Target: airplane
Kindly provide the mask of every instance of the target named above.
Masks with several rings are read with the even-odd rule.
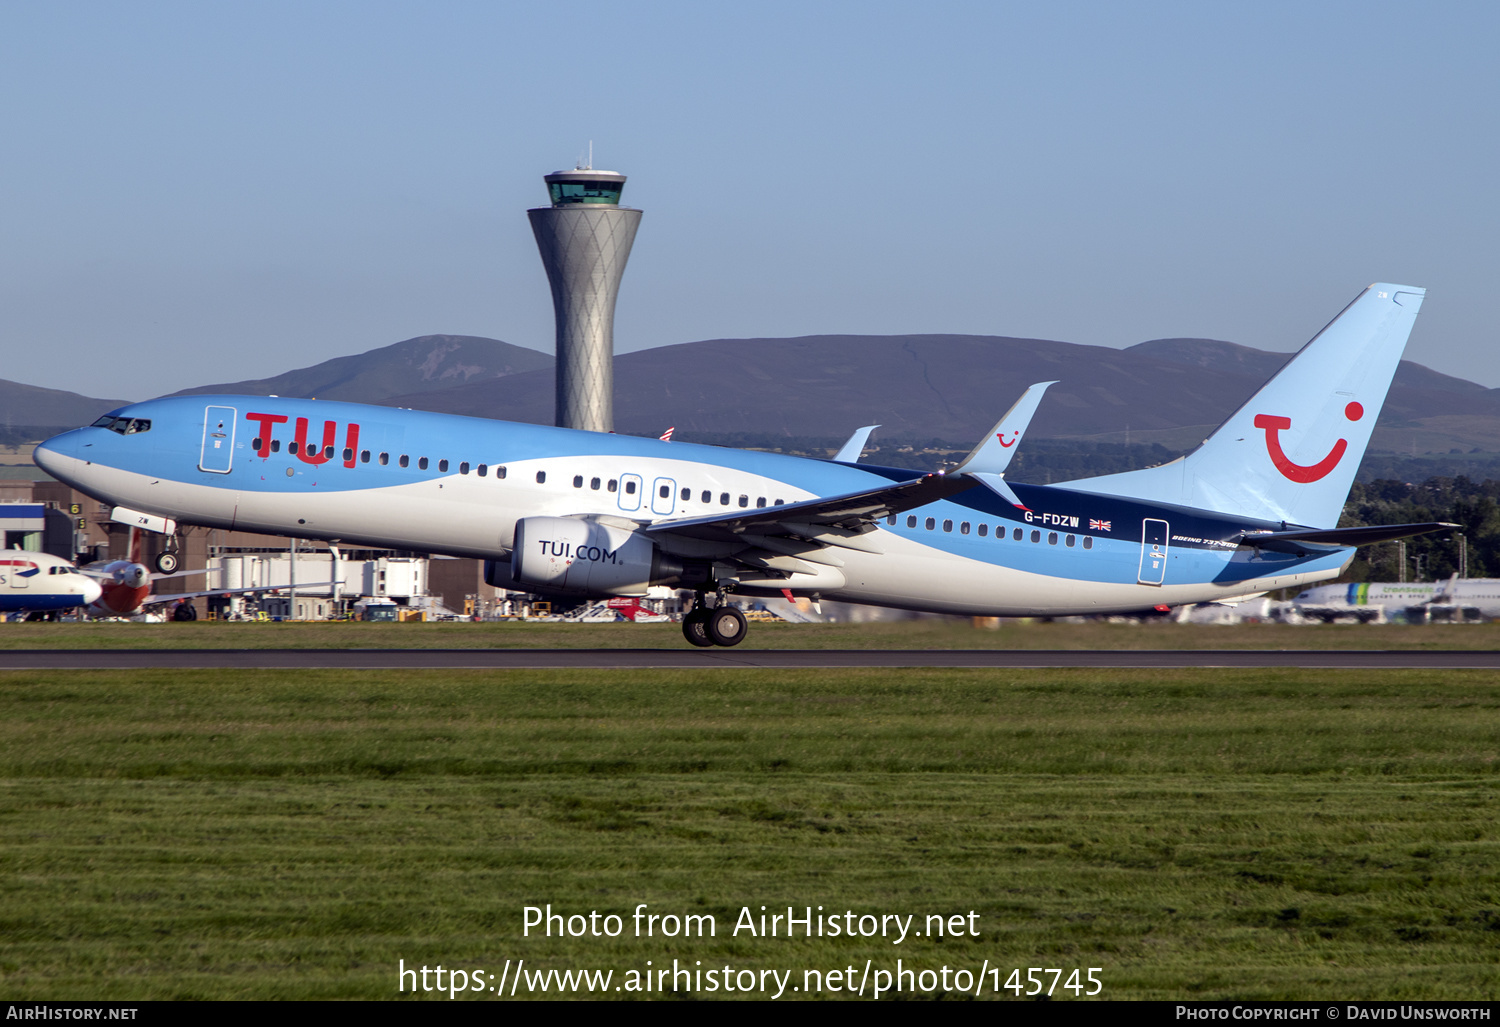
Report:
[[[37,446],[33,460],[55,478],[116,507],[114,516],[171,530],[174,522],[481,558],[491,585],[536,594],[590,599],[641,595],[658,584],[696,593],[682,632],[694,646],[734,646],[746,636],[746,619],[728,596],[798,596],[962,615],[1042,616],[1163,611],[1182,604],[1235,599],[1336,578],[1362,545],[1441,529],[1440,522],[1340,529],[1338,519],[1426,290],[1379,282],[1366,289],[1192,453],[1156,467],[1045,486],[1007,482],[1004,472],[1045,386],[1034,386],[956,469],[938,473],[340,402],[228,395],[163,398],[126,406]]]
[[[142,527],[131,525],[127,559],[111,561],[98,571],[87,565],[78,572],[99,581],[100,594],[83,610],[88,617],[98,619],[137,617],[147,612],[150,607],[171,604],[181,604],[174,612],[174,620],[192,621],[197,619],[196,610],[189,601],[202,596],[224,597],[237,594],[278,592],[286,590],[286,586],[275,587],[263,586],[152,595],[153,582],[207,573],[205,569],[200,569],[153,575],[144,562]],[[299,586],[305,588],[326,587],[334,582],[314,582]]]
[[[0,552],[0,613],[48,613],[86,606],[96,601],[101,593],[101,585],[83,573],[70,561],[45,553],[15,549]]]
[[[1366,582],[1320,586],[1303,591],[1292,600],[1299,610],[1306,615],[1328,619],[1352,616],[1360,618],[1411,610],[1430,612],[1434,610],[1475,609],[1480,616],[1492,619],[1500,616],[1500,579],[1458,579],[1456,574],[1445,582],[1405,583],[1374,583]]]

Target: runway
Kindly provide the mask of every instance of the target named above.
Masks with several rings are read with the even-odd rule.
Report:
[[[1500,651],[1428,650],[784,650],[725,649],[176,649],[0,650],[0,671],[41,670],[245,669],[419,670],[433,669],[711,669],[950,668],[1032,669],[1041,668],[1279,668],[1386,670],[1500,669]]]

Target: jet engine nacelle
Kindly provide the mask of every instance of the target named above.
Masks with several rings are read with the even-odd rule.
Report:
[[[671,584],[680,577],[683,568],[658,550],[650,539],[631,529],[573,517],[530,517],[517,521],[511,564],[511,578],[519,585],[545,591],[590,595],[643,595],[651,585]]]

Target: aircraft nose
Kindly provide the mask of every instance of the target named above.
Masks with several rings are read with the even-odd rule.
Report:
[[[102,588],[99,582],[91,578],[86,578],[82,586],[81,590],[83,601],[83,605],[90,605],[97,601],[102,595]]]
[[[71,462],[76,459],[76,432],[69,432],[51,438],[36,446],[33,455],[33,461],[40,468],[54,477],[61,477],[59,472],[64,471]]]

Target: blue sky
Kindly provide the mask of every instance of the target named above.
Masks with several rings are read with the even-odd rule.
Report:
[[[1120,347],[1164,336],[1206,336],[1282,351],[1298,347],[1372,280],[1428,286],[1429,295],[1406,355],[1439,370],[1500,387],[1495,317],[1500,5],[1359,3],[755,3],[191,3],[3,2],[0,15],[0,378],[132,400],[206,382],[259,377],[428,333],[478,334],[550,351],[553,329],[549,293],[524,211],[545,202],[542,174],[574,163],[593,139],[596,165],[627,173],[626,203],[646,210],[616,313],[617,351],[720,337],[946,332],[1030,336]]]

